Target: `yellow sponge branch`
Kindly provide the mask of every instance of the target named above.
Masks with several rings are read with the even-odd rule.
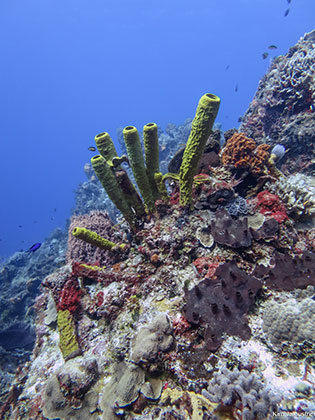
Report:
[[[155,208],[154,199],[146,172],[139,135],[137,129],[133,126],[128,126],[123,129],[123,134],[126,147],[130,164],[131,167],[144,202],[149,212],[154,212]]]
[[[78,238],[99,248],[107,250],[111,250],[115,247],[117,247],[117,244],[107,239],[102,237],[96,233],[88,229],[80,227],[75,227],[72,231],[73,236],[77,237]],[[124,244],[120,244],[122,245],[119,245],[118,249],[122,250],[127,246]]]
[[[77,356],[81,354],[81,351],[77,339],[74,320],[72,315],[69,310],[58,310],[57,317],[57,325],[59,333],[59,346],[61,350],[63,356],[65,360],[67,360]]]
[[[180,204],[185,206],[187,205],[191,205],[192,197],[192,187],[194,175],[196,174],[198,164],[204,149],[207,140],[210,134],[219,109],[220,102],[220,98],[212,94],[208,93],[203,95],[199,101],[194,119],[193,119],[191,131],[185,149],[179,174],[180,182]]]
[[[105,158],[99,155],[95,155],[97,156],[92,157],[91,162],[93,168],[96,174],[103,186],[107,193],[109,197],[119,210],[120,210],[124,217],[131,226],[134,226],[135,220],[135,216],[132,210],[128,204],[121,189],[111,168],[106,161]]]
[[[153,123],[146,124],[143,128],[143,137],[145,157],[146,166],[146,170],[154,200],[157,200],[159,197],[159,192],[154,177],[156,172],[159,172],[159,154],[158,133],[158,129],[157,124]]]
[[[111,165],[112,161],[113,158],[117,157],[117,152],[115,148],[114,144],[110,136],[106,131],[95,136],[95,142],[98,150],[100,154],[107,162],[107,163]]]

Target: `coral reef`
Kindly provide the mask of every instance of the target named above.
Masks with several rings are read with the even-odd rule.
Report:
[[[3,371],[9,352],[22,354],[15,363],[29,359],[28,345],[33,345],[35,331],[36,337],[31,360],[14,373],[14,369],[0,381],[5,388],[0,397],[0,417],[9,420],[79,419],[110,420],[223,419],[229,420],[280,417],[282,413],[302,414],[312,412],[314,379],[313,302],[315,234],[311,218],[290,210],[288,202],[280,192],[280,182],[272,189],[273,178],[281,176],[274,166],[286,158],[274,150],[269,154],[266,145],[258,146],[255,141],[232,129],[223,134],[228,143],[222,153],[223,137],[220,131],[210,132],[216,112],[210,117],[198,108],[185,152],[179,152],[173,163],[174,172],[165,174],[166,161],[158,163],[158,154],[163,159],[170,157],[188,136],[190,120],[180,127],[169,126],[165,134],[152,122],[145,126],[143,136],[145,161],[141,150],[140,137],[132,126],[128,126],[126,140],[129,157],[118,157],[112,141],[107,133],[98,134],[95,139],[100,155],[96,158],[100,177],[107,174],[104,184],[115,201],[119,195],[125,202],[123,214],[114,221],[105,210],[89,212],[93,207],[102,209],[100,186],[88,165],[85,169],[89,179],[77,192],[88,199],[86,208],[80,198],[75,209],[83,214],[73,216],[69,228],[68,254],[65,262],[65,249],[51,241],[53,261],[65,264],[52,270],[40,269],[48,254],[38,250],[39,260],[28,257],[36,264],[39,275],[36,287],[29,283],[32,293],[38,294],[32,313],[34,320],[33,335],[29,341],[22,330],[27,328],[22,316],[10,323],[5,322],[0,333],[0,366]],[[25,255],[19,255],[14,266],[6,266],[1,287],[10,306],[20,288],[14,288],[25,280],[14,277],[26,263]],[[86,241],[78,239],[72,234],[73,230],[81,235]],[[141,199],[132,182],[137,179]],[[148,180],[144,186],[139,179],[140,174]],[[208,128],[204,126],[199,117],[206,117]],[[312,179],[304,177],[306,185]]]
[[[314,150],[315,132],[315,115],[314,111],[315,101],[315,73],[314,66],[315,54],[314,50],[315,30],[304,35],[296,45],[292,47],[286,55],[276,57],[273,61],[268,72],[259,83],[258,89],[247,111],[242,119],[240,130],[260,143],[276,144],[283,144],[288,151],[287,156],[295,157],[299,154],[312,154]]]

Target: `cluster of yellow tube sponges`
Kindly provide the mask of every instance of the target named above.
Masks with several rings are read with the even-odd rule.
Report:
[[[142,218],[146,214],[155,212],[155,201],[159,199],[168,200],[163,176],[159,169],[158,126],[154,123],[147,123],[143,129],[143,138],[145,157],[143,157],[139,134],[135,126],[126,126],[123,131],[128,157],[118,157],[114,144],[109,134],[105,132],[97,135],[95,140],[99,155],[92,157],[91,162],[93,168],[109,197],[120,211],[133,230],[136,225],[136,218]],[[184,206],[190,206],[192,201],[192,189],[193,179],[207,140],[211,132],[220,104],[220,98],[211,94],[205,94],[200,99],[192,125],[191,131],[188,139],[179,173],[180,195],[180,204]],[[114,244],[100,237],[96,238],[93,232],[84,231],[77,227],[72,233],[83,240],[108,249],[114,248]],[[121,166],[122,161],[128,161],[133,173],[142,198],[141,199],[136,189],[130,180],[125,170]]]

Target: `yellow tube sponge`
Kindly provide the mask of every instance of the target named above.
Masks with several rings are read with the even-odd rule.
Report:
[[[157,200],[159,197],[159,193],[154,177],[155,173],[159,171],[159,154],[158,133],[158,129],[157,124],[153,123],[147,123],[143,128],[143,138],[145,155],[146,169],[147,174],[153,196],[154,200]]]
[[[128,126],[123,129],[123,134],[129,159],[130,165],[144,202],[149,212],[154,212],[155,208],[153,195],[151,190],[144,163],[140,141],[139,135],[137,129],[132,126]]]
[[[159,192],[159,194],[164,201],[168,201],[169,197],[168,196],[167,190],[164,181],[163,174],[160,172],[156,172],[154,175],[154,179]]]
[[[117,152],[115,148],[114,144],[110,136],[106,131],[95,136],[95,142],[98,150],[101,156],[106,160],[109,165],[111,165],[113,157],[117,157]]]
[[[107,193],[109,197],[119,210],[120,210],[124,217],[131,226],[134,226],[135,220],[134,214],[127,202],[121,189],[118,184],[114,174],[105,159],[101,155],[97,155],[91,158],[91,163],[93,168],[96,174],[103,186]]]
[[[203,95],[199,101],[194,119],[193,119],[191,131],[185,149],[179,174],[180,180],[180,205],[190,205],[192,200],[192,190],[193,178],[196,173],[197,167],[205,146],[207,140],[210,134],[219,109],[220,102],[220,98],[212,94],[206,93],[208,94]]]
[[[59,346],[61,350],[63,356],[65,360],[67,360],[77,356],[81,354],[81,351],[77,340],[75,326],[73,317],[69,310],[58,310],[57,317],[57,325],[59,333]]]
[[[107,250],[111,250],[115,247],[123,251],[126,246],[126,244],[121,244],[118,248],[116,244],[107,239],[102,237],[96,233],[88,229],[80,227],[75,227],[72,231],[73,236],[77,237],[78,238],[99,248]]]
[[[121,169],[115,171],[115,176],[118,183],[124,195],[126,200],[129,205],[134,211],[136,215],[139,219],[145,217],[145,209],[142,201],[136,189],[130,180],[125,170]]]

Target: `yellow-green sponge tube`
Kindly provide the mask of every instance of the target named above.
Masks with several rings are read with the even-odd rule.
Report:
[[[206,93],[208,94],[203,95],[199,101],[194,119],[193,119],[191,131],[185,149],[179,174],[180,180],[180,204],[185,206],[186,205],[191,204],[192,198],[192,190],[193,178],[196,173],[197,167],[205,146],[207,140],[211,132],[215,119],[217,115],[220,103],[220,98],[212,94]]]
[[[77,339],[74,321],[73,317],[69,310],[65,310],[58,310],[57,315],[57,325],[59,333],[59,346],[63,356],[65,360],[67,360],[77,356],[82,353],[81,352]]]
[[[149,212],[154,212],[155,208],[153,195],[151,190],[144,163],[140,141],[137,129],[132,126],[128,126],[123,129],[123,134],[129,159],[130,164],[136,181],[145,204]]]
[[[150,185],[154,200],[157,200],[159,197],[159,192],[154,178],[154,174],[159,171],[159,154],[158,133],[158,129],[157,124],[153,123],[147,123],[143,128],[143,138],[145,155],[146,169]]]
[[[98,150],[101,156],[103,156],[107,163],[111,164],[113,158],[117,156],[117,152],[115,148],[114,144],[110,136],[106,131],[95,136],[95,142]]]
[[[103,186],[107,193],[109,197],[119,210],[120,210],[124,217],[131,226],[134,226],[135,220],[134,214],[126,201],[122,191],[118,184],[116,179],[110,167],[104,158],[99,155],[95,155],[97,156],[92,157],[91,162],[93,168],[96,174]]]
[[[159,192],[159,194],[164,201],[168,201],[168,195],[166,187],[164,182],[163,175],[161,172],[156,172],[154,175],[154,179]]]
[[[107,250],[112,250],[112,248],[116,247],[116,244],[107,239],[102,237],[96,233],[88,229],[80,227],[75,227],[72,231],[73,236],[77,237],[78,238],[99,248]],[[126,247],[125,243],[118,246],[122,250]]]
[[[121,169],[115,171],[115,176],[118,183],[121,189],[124,194],[126,200],[129,205],[134,211],[137,217],[141,220],[146,215],[144,206],[142,201],[136,189],[130,180],[125,170]]]

